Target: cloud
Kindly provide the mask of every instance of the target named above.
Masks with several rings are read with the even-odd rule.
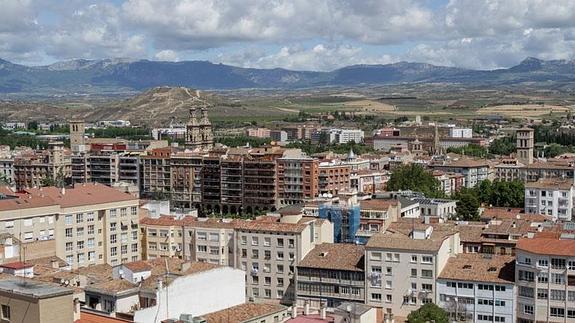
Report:
[[[449,0],[446,4],[433,0],[148,0],[106,0],[89,2],[85,0],[3,0],[0,12],[0,57],[20,62],[40,62],[73,58],[100,58],[121,57],[176,60],[198,57],[242,66],[324,70],[355,64],[392,62],[406,60],[473,68],[494,68],[511,66],[528,56],[550,59],[572,59],[575,51],[575,0]]]
[[[365,54],[361,48],[348,45],[339,45],[331,46],[322,44],[318,44],[312,47],[306,47],[299,45],[289,46],[283,47],[276,52],[268,53],[257,49],[242,51],[238,53],[228,54],[220,54],[217,59],[219,62],[246,67],[267,68],[271,68],[280,67],[293,70],[306,70],[329,71],[346,66],[360,64],[385,64],[397,61],[397,59],[389,55],[374,56]]]
[[[155,58],[162,61],[178,61],[179,59],[178,55],[175,51],[171,50],[162,50],[155,54]]]

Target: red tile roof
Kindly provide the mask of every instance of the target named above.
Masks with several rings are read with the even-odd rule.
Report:
[[[124,193],[105,185],[96,183],[89,184],[77,185],[75,187],[64,190],[64,193],[60,188],[54,187],[48,187],[29,189],[28,192],[37,196],[46,196],[61,205],[61,207],[66,208],[79,206],[109,203],[127,201],[137,201],[138,199],[128,193]]]
[[[564,240],[549,238],[545,237],[545,238],[536,237],[531,239],[521,239],[517,242],[516,249],[521,250],[532,253],[543,255],[565,256],[567,257],[575,255],[575,240]]]
[[[18,261],[16,262],[1,264],[0,267],[5,268],[16,270],[34,267],[34,266],[35,265]]]

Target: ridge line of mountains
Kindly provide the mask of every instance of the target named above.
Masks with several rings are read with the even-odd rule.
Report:
[[[382,65],[354,65],[327,72],[286,70],[281,68],[269,69],[245,68],[222,64],[216,64],[205,61],[187,61],[175,62],[140,60],[107,59],[99,60],[75,60],[59,62],[44,66],[28,66],[16,64],[0,59],[0,94],[45,94],[49,95],[94,94],[137,92],[157,86],[180,86],[206,90],[257,89],[291,89],[321,87],[345,87],[421,83],[454,83],[466,85],[480,85],[493,86],[525,83],[548,84],[566,84],[575,83],[575,60],[542,60],[530,57],[510,68],[491,70],[476,70],[419,63],[402,62]]]

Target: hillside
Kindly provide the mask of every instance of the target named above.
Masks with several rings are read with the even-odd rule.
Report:
[[[572,84],[575,80],[575,61],[561,60],[545,61],[534,58],[528,58],[516,66],[506,69],[482,71],[404,62],[382,65],[358,65],[346,67],[329,72],[293,71],[282,69],[266,69],[244,68],[201,61],[168,62],[143,60],[78,60],[56,63],[52,65],[29,67],[0,60],[0,94],[15,96],[46,96],[50,97],[94,95],[114,95],[139,92],[149,88],[161,86],[187,87],[205,90],[253,89],[293,89],[313,87],[338,86],[350,87],[393,84],[418,83],[459,83],[465,85],[479,85],[492,86],[530,82],[538,82],[544,84]]]

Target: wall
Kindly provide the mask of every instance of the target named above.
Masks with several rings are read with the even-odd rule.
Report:
[[[227,267],[223,267],[204,272],[182,277],[175,280],[168,286],[159,291],[159,300],[158,305],[144,309],[135,312],[134,321],[142,323],[151,323],[160,321],[168,318],[167,314],[168,310],[171,318],[180,316],[180,314],[191,314],[194,316],[198,316],[217,311],[237,305],[245,303],[245,272]],[[169,299],[167,309],[165,299]]]

